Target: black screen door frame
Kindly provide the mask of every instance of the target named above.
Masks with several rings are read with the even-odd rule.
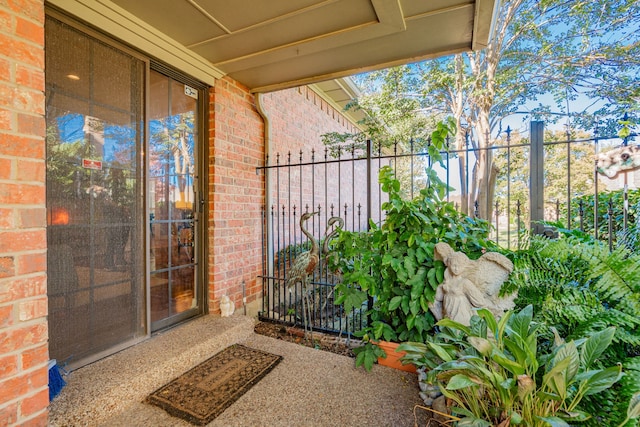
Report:
[[[206,261],[205,249],[207,244],[205,203],[203,195],[207,193],[206,166],[208,155],[208,144],[206,140],[208,111],[207,107],[208,87],[202,83],[182,74],[164,64],[151,60],[147,74],[146,109],[146,139],[147,203],[147,247],[146,251],[147,281],[147,316],[151,334],[188,319],[208,312],[207,290]],[[151,208],[153,195],[150,187],[155,184],[150,165],[152,149],[151,145],[154,132],[152,128],[153,114],[151,79],[152,73],[166,78],[177,87],[184,88],[191,98],[196,98],[196,114],[193,132],[196,136],[193,152],[193,176],[190,176],[193,192],[187,196],[193,203],[191,212],[184,211],[177,217],[166,221],[158,220],[157,211]],[[179,296],[173,295],[171,286],[174,282],[169,277],[178,270],[172,264],[165,268],[159,268],[154,250],[154,229],[167,225],[166,232],[174,245],[174,259],[177,251],[183,256],[190,252],[192,258],[194,289],[194,304],[187,308],[177,306],[186,302],[178,300]],[[167,315],[158,315],[153,304],[167,304]],[[164,279],[170,281],[166,284],[158,281],[157,276],[163,274],[170,276]],[[167,295],[161,296],[165,291]]]

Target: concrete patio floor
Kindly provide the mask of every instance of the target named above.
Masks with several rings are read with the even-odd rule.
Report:
[[[49,426],[190,426],[187,422],[169,415],[162,409],[143,403],[143,399],[151,392],[230,345],[237,343],[283,356],[281,363],[212,422],[208,426],[403,426],[426,425],[428,415],[422,410],[414,410],[415,406],[421,404],[416,375],[376,365],[371,372],[355,367],[354,359],[259,335],[253,332],[254,318],[237,314],[228,318],[205,316],[153,336],[149,340],[75,371],[66,377],[67,384],[50,405]]]

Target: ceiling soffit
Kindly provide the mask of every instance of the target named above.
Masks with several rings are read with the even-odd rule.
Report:
[[[113,3],[184,46],[192,53],[209,61],[213,67],[246,85],[255,92],[263,92],[322,81],[365,71],[485,47],[498,0],[267,0],[113,0]],[[96,0],[104,4],[108,0]]]

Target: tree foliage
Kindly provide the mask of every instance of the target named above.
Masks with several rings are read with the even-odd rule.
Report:
[[[591,131],[599,121],[601,132],[616,125],[623,112],[636,109],[639,96],[640,42],[636,35],[640,28],[640,3],[633,0],[580,1],[562,0],[504,0],[498,12],[492,35],[486,49],[375,72],[358,78],[364,89],[364,94],[355,105],[370,114],[365,133],[386,143],[417,138],[429,117],[453,116],[456,124],[455,148],[461,150],[468,145],[477,151],[470,188],[466,188],[467,177],[461,176],[459,188],[465,197],[461,208],[466,212],[478,200],[481,218],[491,218],[496,177],[499,170],[489,149],[502,131],[502,122],[507,116],[520,112],[543,95],[551,95],[553,102],[524,110],[524,119],[542,119],[552,121],[568,116],[571,127]],[[593,103],[588,111],[572,112],[571,105],[580,97],[590,98]],[[461,175],[466,170],[464,157],[459,157]]]

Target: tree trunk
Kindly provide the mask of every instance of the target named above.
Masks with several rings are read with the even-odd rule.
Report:
[[[463,89],[464,79],[464,62],[461,54],[457,54],[455,58],[455,70],[456,76],[455,95],[452,100],[452,108],[454,116],[456,120],[456,125],[455,146],[458,151],[458,156],[461,200],[460,212],[469,215],[469,194],[467,180],[466,136],[467,130],[462,125],[462,120],[464,108],[464,93]]]
[[[458,151],[459,174],[460,178],[460,187],[461,199],[460,212],[470,216],[469,207],[469,193],[467,183],[467,176],[466,169],[467,165],[466,158],[466,151]],[[466,141],[465,135],[466,131],[460,127],[459,123],[456,133],[456,150],[465,150],[466,148],[465,139]]]
[[[478,148],[476,164],[474,168],[475,182],[475,200],[478,204],[478,216],[483,219],[490,220],[492,216],[492,207],[491,205],[495,188],[491,188],[492,174],[495,174],[493,166],[493,153],[491,149],[489,120],[488,112],[480,111],[476,125],[476,131],[478,138]],[[495,176],[492,181],[495,182]]]

